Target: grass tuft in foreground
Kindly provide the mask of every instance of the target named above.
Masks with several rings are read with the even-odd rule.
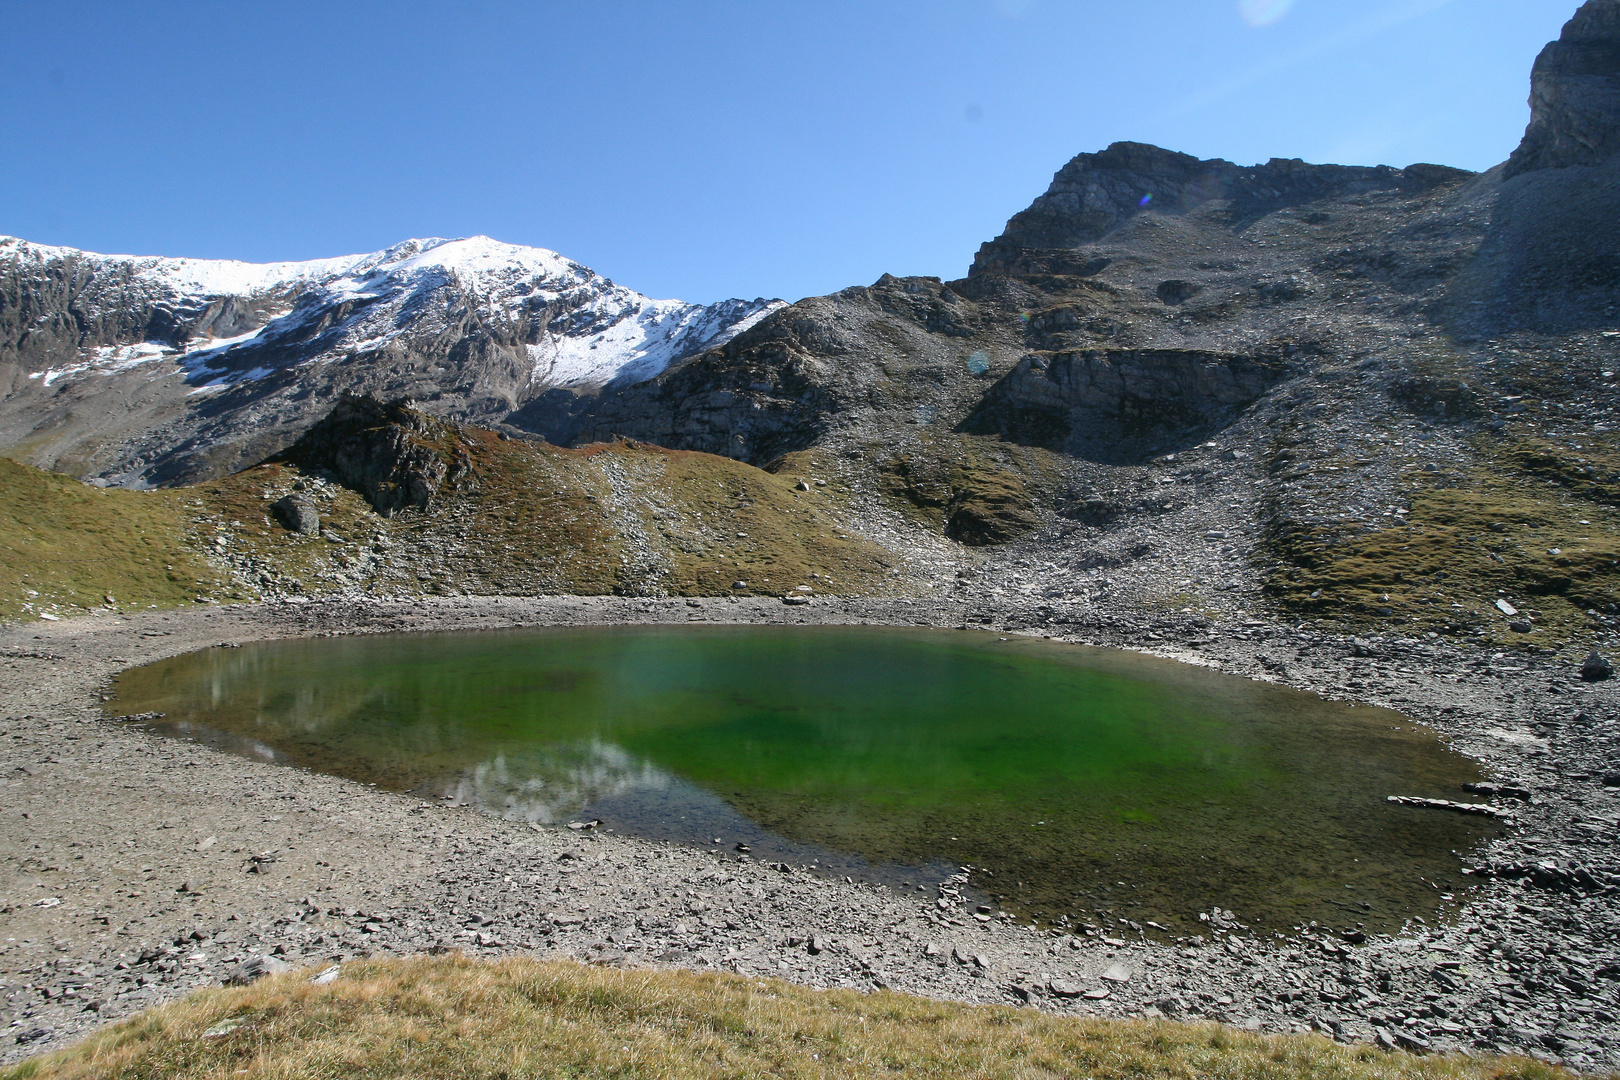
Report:
[[[108,1027],[73,1047],[0,1071],[0,1080],[35,1078],[396,1077],[471,1078],[572,1077],[932,1077],[1245,1078],[1490,1078],[1494,1080],[1552,1080],[1572,1073],[1525,1058],[1418,1057],[1339,1045],[1319,1036],[1262,1037],[1210,1025],[1063,1018],[1015,1008],[966,1006],[894,994],[823,991],[731,975],[605,969],[526,959],[480,962],[454,956],[350,962],[335,982],[314,987],[305,971],[268,979],[249,987],[202,991]]]

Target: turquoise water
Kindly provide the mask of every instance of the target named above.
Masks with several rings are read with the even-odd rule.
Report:
[[[966,864],[980,893],[1015,912],[1118,926],[1121,919],[1196,929],[1199,913],[1219,905],[1254,926],[1283,927],[1306,921],[1381,929],[1436,910],[1441,895],[1465,887],[1457,855],[1500,829],[1487,820],[1387,804],[1387,794],[1459,798],[1477,767],[1401,715],[1127,653],[972,632],[859,627],[719,627],[657,626],[347,637],[277,642],[190,654],[122,674],[109,713],[165,712],[160,729],[252,755],[546,824],[595,819],[620,832],[724,847],[915,888]]]

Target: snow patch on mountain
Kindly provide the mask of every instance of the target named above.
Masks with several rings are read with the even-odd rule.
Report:
[[[89,280],[122,285],[116,290],[81,289],[86,306],[108,293],[127,303],[132,292],[177,311],[203,311],[223,298],[273,302],[281,312],[248,333],[199,341],[146,340],[86,346],[78,362],[29,374],[43,386],[151,366],[153,377],[180,375],[198,391],[217,391],[297,365],[358,361],[369,356],[403,357],[442,349],[446,336],[477,331],[521,349],[528,359],[530,391],[635,383],[654,377],[682,356],[722,344],[785,304],[777,300],[731,300],[707,306],[648,298],[548,249],[507,244],[480,236],[460,239],[412,239],[380,252],[313,261],[266,264],[97,254],[0,237],[0,259],[19,269],[45,270],[53,264],[76,264]]]
[[[293,284],[323,280],[341,274],[372,256],[354,255],[320,260],[255,264],[237,261],[122,255],[106,255],[65,247],[37,244],[16,238],[0,236],[0,259],[27,260],[41,265],[74,259],[126,272],[133,278],[167,289],[176,295],[243,296],[266,293]]]

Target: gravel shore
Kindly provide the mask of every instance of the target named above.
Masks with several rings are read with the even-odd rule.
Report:
[[[218,981],[256,955],[312,966],[364,954],[459,948],[474,956],[529,951],[613,964],[719,968],[822,986],[883,987],[930,996],[1098,1015],[1206,1018],[1263,1031],[1320,1030],[1338,1038],[1423,1050],[1513,1049],[1590,1070],[1620,1068],[1620,869],[1613,847],[1620,804],[1620,715],[1614,682],[1584,683],[1566,659],[1478,651],[1427,639],[1354,640],[1252,619],[1232,622],[948,601],[822,598],[794,607],[773,599],[456,598],[390,602],[325,601],[93,616],[0,628],[0,811],[8,822],[0,837],[0,981],[5,993],[0,1062],[59,1045],[103,1022]],[[199,648],[290,636],[542,625],[688,621],[976,626],[1137,650],[1400,710],[1438,730],[1497,777],[1515,823],[1505,838],[1467,859],[1480,883],[1444,921],[1358,942],[1310,928],[1285,940],[1228,926],[1194,942],[1157,943],[1123,927],[1076,934],[976,914],[951,878],[913,893],[831,879],[737,855],[590,832],[531,827],[327,777],[239,758],[101,718],[101,694],[117,671]]]

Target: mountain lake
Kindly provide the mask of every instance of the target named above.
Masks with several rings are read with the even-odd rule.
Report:
[[[261,760],[301,767],[539,825],[595,826],[930,894],[944,877],[968,867],[970,898],[996,910],[1121,933],[1153,923],[1171,933],[1200,930],[1202,915],[1272,930],[1314,921],[1340,929],[1393,930],[1415,915],[1431,919],[1468,885],[1459,857],[1502,831],[1492,819],[1387,802],[1388,794],[1472,801],[1461,785],[1482,777],[1476,764],[1403,715],[1138,654],[986,632],[872,627],[664,626],[350,636],[279,641],[192,653],[120,674],[108,715],[162,712],[153,729]]]

